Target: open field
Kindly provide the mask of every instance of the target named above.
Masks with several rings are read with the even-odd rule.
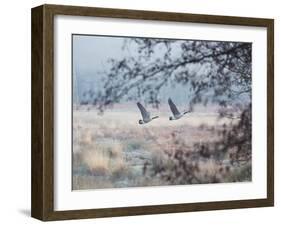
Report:
[[[144,125],[139,125],[137,121],[141,118],[138,110],[123,109],[119,111],[115,110],[108,110],[102,115],[98,115],[94,109],[81,109],[73,111],[73,190],[86,189],[109,188],[141,186],[166,185],[188,183],[202,183],[225,182],[243,181],[250,180],[249,176],[240,178],[241,171],[249,171],[250,165],[237,166],[230,164],[230,160],[226,154],[222,160],[218,161],[212,158],[203,158],[193,150],[194,145],[207,142],[212,143],[220,138],[214,131],[224,126],[225,127],[236,121],[225,118],[218,118],[218,114],[212,109],[208,111],[195,111],[176,121],[169,121],[168,118],[170,113],[166,110],[161,111],[160,118]],[[157,169],[165,168],[164,172],[170,177],[177,177],[174,163],[170,158],[174,153],[180,151],[187,155],[186,161],[190,164],[193,177],[185,182],[174,180],[165,180],[163,175],[158,174]]]

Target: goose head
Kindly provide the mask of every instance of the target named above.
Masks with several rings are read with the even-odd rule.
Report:
[[[173,117],[171,116],[170,115],[169,120],[173,120]]]
[[[144,124],[143,120],[139,120],[139,124]]]

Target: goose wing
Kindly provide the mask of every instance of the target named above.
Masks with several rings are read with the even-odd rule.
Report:
[[[138,102],[137,105],[141,113],[143,120],[145,120],[150,118],[150,115],[148,111],[147,113],[147,111],[143,106],[143,105]]]
[[[172,112],[174,116],[179,115],[180,115],[180,113],[177,108],[176,106],[171,99],[170,97],[168,100],[168,103]]]

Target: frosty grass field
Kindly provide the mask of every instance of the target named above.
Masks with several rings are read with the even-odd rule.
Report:
[[[240,167],[230,164],[229,154],[226,154],[222,161],[202,156],[202,153],[194,153],[193,148],[194,144],[198,144],[206,142],[215,142],[220,136],[213,132],[223,126],[227,127],[230,123],[235,124],[235,119],[219,118],[216,109],[210,107],[206,109],[200,107],[180,120],[176,121],[168,121],[169,111],[166,109],[159,114],[160,118],[145,125],[139,125],[140,114],[137,108],[129,107],[118,108],[121,110],[108,110],[101,116],[94,108],[76,107],[73,111],[73,190],[87,189],[114,188],[180,184],[176,181],[165,180],[154,171],[163,167],[173,172],[174,167],[170,160],[170,156],[179,149],[188,156],[188,152],[192,153],[192,158],[189,158],[194,166],[190,168],[196,180],[191,180],[187,183],[206,183],[223,182],[246,181],[251,178],[243,175],[249,171],[250,164]]]

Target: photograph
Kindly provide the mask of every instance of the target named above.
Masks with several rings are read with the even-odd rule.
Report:
[[[243,183],[252,181],[252,43],[235,41],[178,39],[151,37],[138,37],[110,36],[90,34],[72,34],[72,177],[72,190],[125,188],[155,186],[171,186],[225,183]]]

